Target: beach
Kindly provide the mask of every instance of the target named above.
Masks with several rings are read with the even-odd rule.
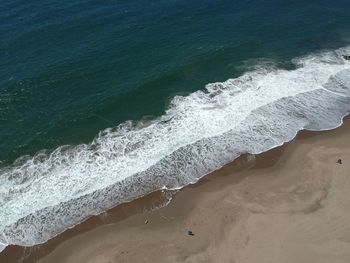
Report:
[[[21,252],[24,262],[39,262],[43,263],[66,262],[197,262],[276,262],[297,263],[310,262],[350,262],[350,198],[348,191],[350,184],[349,170],[350,166],[350,124],[347,119],[344,125],[335,130],[322,132],[300,132],[296,139],[285,145],[256,156],[243,156],[230,164],[204,178],[196,184],[183,189],[174,195],[172,201],[167,206],[152,210],[150,204],[157,204],[157,195],[142,198],[98,216],[67,232],[43,245],[23,250],[13,247],[4,251],[0,262],[12,262]],[[187,231],[192,231],[193,235],[189,235]]]
[[[0,110],[0,263],[73,262],[331,262],[350,262],[348,255],[348,221],[347,174],[349,158],[350,68],[350,1],[340,0],[336,4],[321,0],[317,3],[269,1],[160,1],[144,2],[135,0],[106,2],[73,0],[53,1],[22,1],[0,2]]]

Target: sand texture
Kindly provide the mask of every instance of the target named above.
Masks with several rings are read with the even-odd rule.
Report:
[[[325,263],[350,263],[350,126],[347,122],[343,127],[333,131],[304,136],[285,146],[258,157],[236,162],[227,166],[193,186],[185,188],[176,195],[170,205],[152,212],[147,212],[130,216],[120,222],[102,225],[88,232],[78,235],[63,242],[40,262],[44,263],[53,262],[87,262],[91,263],[124,262],[203,262],[268,263],[308,263],[312,262]],[[342,159],[342,164],[337,163],[337,159]],[[187,234],[189,230],[193,232],[193,236]]]

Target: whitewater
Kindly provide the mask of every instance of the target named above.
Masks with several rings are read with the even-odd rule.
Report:
[[[293,139],[301,129],[318,131],[333,129],[342,124],[342,120],[350,111],[350,63],[341,56],[350,53],[350,46],[293,59],[294,69],[288,70],[258,63],[255,68],[239,77],[222,82],[208,84],[204,89],[185,96],[174,96],[165,114],[154,120],[142,121],[129,121],[112,128],[101,131],[91,143],[72,146],[62,146],[51,152],[43,150],[34,156],[23,156],[11,165],[0,169],[0,251],[10,244],[25,246],[31,246],[42,243],[94,215],[99,214],[115,206],[160,189],[178,189],[194,183],[207,174],[232,161],[244,153],[259,154]]]

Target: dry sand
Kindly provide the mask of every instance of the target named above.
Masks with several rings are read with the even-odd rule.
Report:
[[[194,262],[279,263],[350,263],[350,121],[345,125],[334,131],[318,133],[298,139],[287,145],[263,154],[248,162],[243,158],[227,166],[193,186],[182,189],[168,206],[154,211],[134,214],[121,221],[98,226],[87,232],[76,235],[55,245],[46,257],[38,261],[42,263],[64,262],[71,263],[87,262],[91,263],[124,262]],[[109,213],[102,215],[108,223]],[[194,236],[188,235],[187,230],[193,231]],[[337,163],[338,158],[342,159],[342,164]],[[33,256],[26,259],[33,262]]]

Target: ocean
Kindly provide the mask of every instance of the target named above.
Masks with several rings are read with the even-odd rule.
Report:
[[[30,246],[44,242],[93,215],[101,213],[117,205],[160,189],[179,189],[232,161],[243,153],[258,154],[292,140],[299,130],[326,130],[335,128],[342,124],[342,118],[350,112],[350,61],[345,60],[342,55],[350,54],[350,2],[343,0],[332,1],[240,0],[144,1],[140,0],[98,1],[13,0],[0,2],[0,250],[10,244]]]

